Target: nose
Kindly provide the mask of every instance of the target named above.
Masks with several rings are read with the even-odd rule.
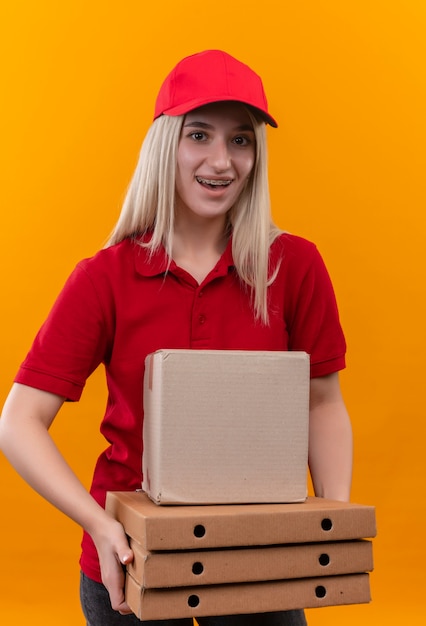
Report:
[[[217,172],[221,172],[225,171],[230,168],[231,164],[231,157],[229,149],[228,143],[225,139],[221,138],[217,138],[211,145],[211,150],[209,156],[209,163]]]

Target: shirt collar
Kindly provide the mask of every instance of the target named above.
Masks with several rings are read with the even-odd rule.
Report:
[[[142,276],[151,277],[165,274],[168,271],[172,273],[178,268],[173,260],[169,261],[167,254],[163,246],[152,252],[147,248],[140,245],[140,241],[144,243],[149,241],[149,235],[134,241],[134,254],[136,271]],[[224,252],[216,265],[217,275],[224,275],[228,273],[229,268],[235,267],[232,254],[232,237],[230,237]]]

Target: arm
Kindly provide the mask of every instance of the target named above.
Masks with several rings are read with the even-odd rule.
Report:
[[[350,420],[341,394],[338,373],[312,379],[310,389],[309,449],[309,465],[313,484],[316,496],[337,500],[348,501],[350,497],[350,491],[352,472],[352,432]]]
[[[101,567],[103,581],[110,594],[112,607],[122,613],[131,612],[124,600],[124,577],[122,565],[131,561],[133,556],[121,524],[109,516],[85,489],[59,452],[48,432],[48,430],[64,401],[62,397],[23,385],[15,384],[6,401],[0,423],[0,448],[21,476],[46,499],[80,525],[91,535],[98,551]]]

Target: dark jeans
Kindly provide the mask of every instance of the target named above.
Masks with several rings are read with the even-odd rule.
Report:
[[[192,618],[151,621],[141,621],[134,615],[121,615],[111,608],[108,593],[104,585],[93,581],[82,573],[80,591],[81,603],[88,626],[193,626]],[[196,619],[200,626],[307,626],[304,611],[294,610],[290,611],[256,614],[209,617],[200,617]]]

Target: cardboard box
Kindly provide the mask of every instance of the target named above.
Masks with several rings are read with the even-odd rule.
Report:
[[[372,506],[347,503],[312,497],[301,503],[192,506],[157,506],[144,492],[108,492],[106,506],[111,515],[120,521],[128,534],[146,550],[186,550],[248,546],[274,545],[311,542],[328,542],[370,538],[376,535],[375,510]]]
[[[234,583],[291,579],[371,572],[373,567],[372,542],[363,540],[344,542],[260,547],[220,550],[161,552],[145,551],[140,544],[131,539],[131,546],[134,553],[134,561],[128,567],[128,571],[136,583],[145,589]]]
[[[195,350],[161,350],[147,356],[144,385],[144,418],[143,489],[156,502],[162,504],[187,504],[297,502],[306,499],[309,407],[309,356],[303,352],[282,352]]]
[[[143,589],[130,575],[126,575],[126,601],[133,612],[142,620],[153,620],[233,614],[241,614],[351,604],[365,603],[370,601],[369,575],[365,573],[356,575],[336,576],[267,582],[160,589]]]

